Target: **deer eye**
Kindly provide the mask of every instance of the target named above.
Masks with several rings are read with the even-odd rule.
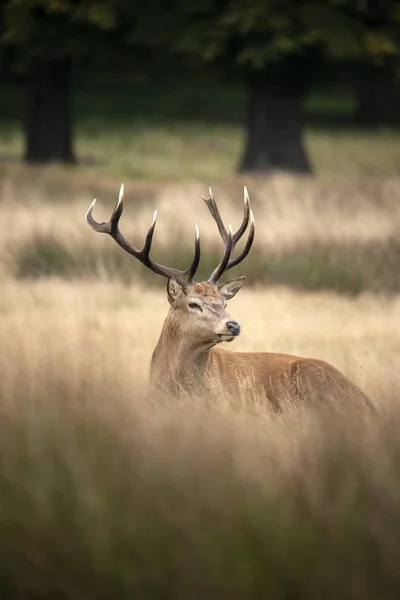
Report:
[[[200,305],[194,302],[189,302],[188,304],[189,308],[196,310],[198,310],[202,311],[202,309]]]

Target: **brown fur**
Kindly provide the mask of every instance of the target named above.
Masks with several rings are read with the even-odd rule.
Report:
[[[196,294],[205,298],[213,298],[218,301],[219,295],[217,287],[208,283],[204,282],[199,283],[194,283],[191,287],[192,293]]]
[[[371,402],[361,390],[334,367],[324,361],[277,353],[234,352],[215,347],[220,342],[214,336],[214,331],[219,330],[232,317],[225,311],[224,286],[219,287],[203,282],[192,285],[180,292],[171,302],[171,306],[151,361],[151,379],[153,384],[164,391],[176,394],[183,390],[208,394],[221,387],[228,395],[234,397],[249,389],[258,396],[263,396],[273,411],[279,411],[287,402],[299,404],[319,404],[331,400],[357,400],[373,409]],[[194,299],[202,302],[203,312],[190,313],[188,306]],[[203,329],[199,322],[208,308],[212,309]]]

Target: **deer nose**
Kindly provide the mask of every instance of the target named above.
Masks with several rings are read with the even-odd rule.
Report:
[[[229,331],[232,335],[237,336],[240,334],[240,325],[238,322],[232,321],[228,321],[226,324],[226,326]]]

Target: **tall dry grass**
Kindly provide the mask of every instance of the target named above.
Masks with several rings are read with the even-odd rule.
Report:
[[[0,587],[5,597],[26,598],[291,598],[397,598],[399,594],[399,387],[400,315],[398,255],[397,251],[400,185],[396,179],[335,181],[279,178],[247,181],[258,225],[254,253],[239,269],[253,283],[230,302],[230,314],[242,324],[242,334],[231,349],[286,352],[326,359],[366,390],[379,409],[373,421],[361,411],[346,418],[289,411],[273,418],[263,405],[249,406],[223,394],[213,403],[200,398],[157,399],[147,394],[148,364],[168,307],[164,291],[149,285],[134,260],[113,247],[113,241],[91,232],[82,217],[93,196],[99,197],[96,218],[107,219],[120,185],[114,177],[92,177],[85,171],[4,168],[0,182],[0,215],[3,226],[0,242]],[[155,208],[160,209],[154,255],[183,264],[189,259],[194,223],[199,222],[203,242],[204,274],[221,253],[216,229],[200,199],[205,190],[197,181],[162,184],[126,181],[127,202],[121,228],[136,241],[142,239]],[[236,225],[241,220],[241,178],[218,183],[214,190],[224,215]],[[260,285],[268,278],[292,287]],[[307,287],[332,289],[310,293]]]
[[[251,259],[233,271],[233,275],[246,272],[250,283],[286,284],[305,289],[330,289],[345,293],[356,294],[366,290],[381,293],[397,293],[400,289],[400,247],[399,228],[400,186],[396,178],[378,179],[318,180],[277,177],[268,180],[235,178],[215,185],[214,192],[225,220],[236,226],[240,223],[243,208],[242,193],[243,183],[248,186],[256,219],[257,231]],[[91,177],[86,174],[55,169],[8,170],[0,182],[0,216],[7,225],[0,240],[0,263],[3,276],[29,277],[54,276],[67,277],[121,279],[129,283],[144,277],[149,283],[158,281],[106,238],[92,233],[84,221],[84,214],[93,197],[98,198],[94,217],[100,220],[108,219],[118,194],[120,180]],[[153,254],[180,266],[189,264],[193,250],[194,224],[199,223],[203,250],[199,277],[206,277],[220,258],[221,244],[217,230],[200,196],[208,192],[205,186],[195,181],[182,181],[165,184],[128,181],[126,185],[126,206],[121,226],[126,235],[140,244],[151,222],[154,209],[158,209],[158,221]]]
[[[301,294],[284,289],[242,291],[231,303],[231,313],[242,322],[243,332],[236,349],[295,351],[329,359],[367,389],[379,407],[376,419],[361,411],[345,418],[291,411],[273,418],[262,405],[251,411],[223,395],[214,404],[197,397],[180,400],[151,398],[146,391],[147,367],[168,303],[161,292],[143,287],[99,282],[67,282],[56,278],[32,282],[4,281],[0,303],[0,538],[0,585],[5,597],[36,598],[268,598],[397,598],[400,587],[398,572],[399,475],[398,342],[392,330],[400,315],[400,301],[366,294],[353,299],[327,294]]]
[[[115,382],[112,392],[128,396],[133,383],[146,384],[150,359],[168,309],[166,293],[138,286],[129,287],[109,282],[79,282],[72,284],[59,279],[52,279],[33,282],[3,281],[0,314],[3,393],[6,385],[14,386],[20,379],[19,370],[23,364],[24,380],[33,390],[54,371],[57,382],[62,380],[73,396],[86,380],[85,372],[114,372]],[[367,294],[351,299],[328,293],[298,293],[282,288],[243,290],[229,305],[230,314],[242,324],[242,335],[230,348],[234,350],[283,352],[317,357],[331,362],[357,382],[379,402],[380,393],[384,395],[399,382],[398,366],[400,341],[395,325],[400,320],[400,301],[398,297],[380,298]],[[62,367],[67,364],[69,368],[64,376]]]

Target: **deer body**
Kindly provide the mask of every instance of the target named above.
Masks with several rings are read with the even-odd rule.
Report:
[[[180,369],[169,369],[165,361],[156,349],[153,355],[151,365],[151,381],[156,387],[173,394],[179,393],[180,390],[196,392],[203,394],[213,390],[212,381],[217,381],[226,394],[237,396],[251,388],[256,395],[264,397],[273,411],[279,411],[288,400],[303,404],[338,399],[341,395],[360,400],[366,406],[372,408],[371,402],[363,392],[337,369],[324,361],[285,354],[256,352],[234,352],[224,349],[214,348],[209,351],[193,357],[194,362],[182,361]]]
[[[123,208],[123,187],[122,185],[119,200],[108,223],[97,223],[92,216],[94,202],[87,213],[87,221],[94,230],[111,235],[120,246],[156,273],[168,278],[167,290],[170,307],[151,361],[151,383],[164,392],[178,394],[182,391],[206,394],[218,388],[230,395],[237,396],[246,387],[265,398],[273,410],[280,410],[286,400],[311,404],[344,398],[346,402],[356,400],[373,409],[371,402],[363,392],[332,365],[320,360],[275,353],[234,352],[216,347],[220,343],[233,341],[240,333],[240,325],[226,312],[226,304],[242,287],[245,277],[240,277],[222,284],[217,283],[222,274],[243,260],[250,250],[254,237],[254,221],[246,188],[244,197],[245,207],[243,222],[235,234],[225,228],[211,191],[210,198],[204,199],[225,244],[224,256],[207,281],[199,283],[192,281],[200,260],[200,245],[198,229],[196,225],[195,251],[192,263],[185,272],[155,263],[149,256],[156,222],[156,214],[147,235],[143,249],[139,251],[124,238],[118,227]],[[240,255],[233,259],[236,244],[246,231],[250,222],[250,227],[247,241]]]
[[[236,397],[250,390],[258,396],[264,398],[272,410],[279,411],[285,403],[292,401],[298,404],[311,404],[333,400],[338,400],[342,397],[360,400],[363,404],[372,408],[370,401],[363,392],[337,369],[325,361],[280,353],[256,352],[235,352],[215,346],[222,341],[218,334],[202,337],[196,332],[192,331],[193,326],[185,316],[185,304],[190,304],[194,294],[190,294],[189,298],[181,298],[178,306],[173,302],[165,322],[158,342],[152,356],[150,374],[152,385],[161,390],[175,395],[182,391],[210,395],[219,389],[229,396]],[[218,298],[219,293],[218,289],[206,283],[196,284],[197,291],[196,298],[203,292],[203,312],[207,302],[212,298],[214,303]],[[217,329],[223,322],[232,322],[231,317],[223,310],[224,314],[219,314],[215,322]]]

